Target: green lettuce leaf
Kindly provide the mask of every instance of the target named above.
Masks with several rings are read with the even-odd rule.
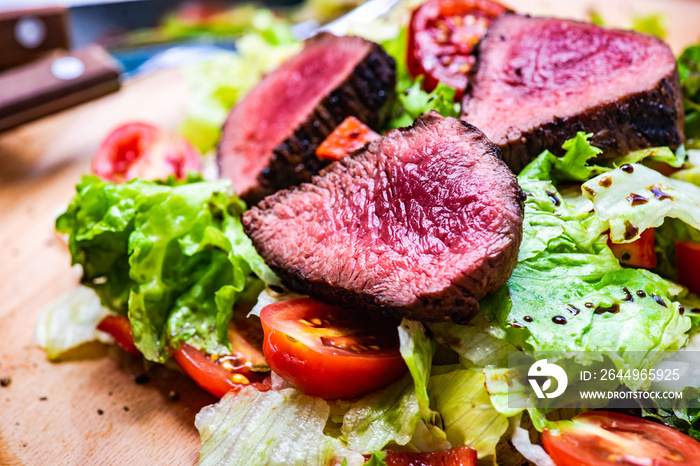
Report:
[[[385,460],[388,452],[380,451],[376,451],[371,453],[372,454],[369,460],[365,464],[365,466],[387,466],[387,463],[383,460]]]
[[[485,377],[480,369],[457,369],[445,373],[434,375],[430,378],[430,382],[428,390],[432,406],[441,414],[447,439],[453,447],[464,445],[469,446],[477,450],[479,458],[495,455],[497,443],[510,426],[507,417],[497,411],[491,403],[489,395],[485,387]]]
[[[351,405],[350,409],[344,415],[341,430],[348,447],[353,450],[365,454],[384,448],[390,441],[400,445],[405,445],[410,441],[417,424],[421,418],[421,412],[412,377],[408,374],[384,389],[367,395]]]
[[[460,357],[462,364],[467,367],[473,366],[482,367],[505,367],[508,363],[508,352],[518,349],[506,340],[506,332],[490,323],[483,315],[479,314],[467,325],[458,325],[451,322],[428,324],[429,327],[437,341],[448,346],[456,352]]]
[[[591,211],[592,204],[579,194],[564,196],[552,181],[580,181],[595,174],[600,168],[586,167],[586,163],[597,151],[590,148],[583,135],[579,134],[573,143],[568,143],[566,160],[556,161],[546,151],[520,173],[518,180],[526,194],[523,239],[516,268],[505,286],[480,302],[481,312],[495,325],[505,330],[508,341],[519,348],[536,351],[611,351],[620,353],[615,363],[619,367],[649,367],[658,361],[660,351],[673,351],[683,346],[690,323],[687,317],[680,315],[678,305],[669,298],[670,283],[655,274],[643,270],[623,269],[607,245],[608,222]],[[626,351],[654,352],[654,356],[641,361],[630,359]],[[629,300],[627,291],[632,292],[644,290],[647,297]],[[618,211],[617,215],[631,215],[632,208],[628,203],[626,209]],[[652,298],[652,293],[663,301],[663,306]],[[602,178],[618,172],[614,169]]]
[[[234,465],[245,464],[268,465],[314,465],[325,466],[334,462],[339,463],[343,457],[348,465],[358,465],[364,462],[362,456],[345,448],[340,440],[324,435],[323,431],[330,413],[330,407],[323,399],[306,396],[295,389],[261,392],[251,387],[246,387],[236,393],[230,392],[216,404],[203,408],[195,417],[195,424],[201,436],[200,465]]]
[[[649,161],[665,163],[676,168],[683,166],[687,153],[684,146],[679,146],[676,152],[672,151],[669,147],[656,147],[637,150],[625,155],[616,157],[610,160],[608,164],[614,167],[619,167],[625,164],[631,164],[640,162],[644,160]]]
[[[103,303],[118,313],[129,315],[136,346],[148,360],[164,362],[181,339],[187,341],[211,354],[227,354],[228,348],[227,325],[231,317],[234,302],[247,286],[252,284],[251,273],[272,284],[278,280],[257,254],[242,228],[240,216],[246,205],[231,193],[230,183],[224,180],[203,182],[195,178],[183,183],[171,182],[166,184],[136,180],[118,186],[87,175],[77,187],[77,193],[66,212],[56,220],[57,231],[68,234],[73,263],[83,266],[82,283],[96,290]]]
[[[588,161],[598,156],[603,151],[591,145],[588,141],[592,135],[579,131],[575,137],[565,142],[562,146],[567,152],[561,158],[546,150],[523,169],[518,177],[520,183],[531,181],[551,182],[553,186],[563,181],[585,181],[595,174],[601,173],[609,170],[608,168],[588,165]]]
[[[425,421],[430,421],[434,414],[429,407],[429,401],[427,391],[427,387],[430,376],[432,361],[436,346],[435,340],[426,336],[424,328],[420,322],[404,319],[398,328],[400,340],[400,352],[406,364],[413,379],[416,393],[421,415]]]

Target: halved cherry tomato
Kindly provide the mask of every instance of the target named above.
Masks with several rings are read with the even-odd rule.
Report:
[[[118,183],[124,182],[137,177],[150,180],[164,179],[172,175],[178,178],[184,178],[188,172],[200,170],[200,152],[181,136],[175,135],[171,136],[161,129],[149,124],[141,123],[129,123],[117,128],[103,141],[92,162],[92,169],[93,173],[107,180]]]
[[[384,460],[387,466],[477,466],[477,451],[468,447],[463,446],[446,450],[431,452],[410,452],[404,451],[386,450],[387,455]]]
[[[221,398],[230,390],[238,390],[248,385],[252,386],[261,391],[265,391],[271,388],[270,378],[258,373],[251,372],[246,366],[239,363],[234,356],[213,359],[202,351],[184,342],[178,350],[173,353],[173,358],[183,370],[191,378],[202,388],[216,397]],[[230,368],[226,368],[226,362],[230,362]]]
[[[649,269],[654,268],[657,264],[656,253],[654,247],[655,231],[652,227],[644,230],[638,239],[632,242],[619,244],[608,241],[608,245],[611,249],[613,253],[622,265],[640,268],[645,268]]]
[[[140,355],[141,353],[136,347],[134,343],[130,322],[126,316],[107,315],[97,326],[97,329],[106,333],[107,333],[113,337],[118,345],[128,352],[135,355]]]
[[[700,464],[700,443],[689,437],[669,427],[646,420],[623,414],[601,411],[593,411],[578,415],[570,421],[560,421],[556,429],[546,429],[543,434],[543,442],[545,449],[557,466],[581,466],[630,465],[671,466],[694,465]]]
[[[410,21],[407,56],[407,66],[413,76],[425,75],[423,89],[430,92],[441,82],[457,90],[456,100],[460,100],[467,85],[469,71],[474,64],[473,48],[486,33],[492,21],[510,9],[496,2],[488,0],[429,0],[414,11]]]
[[[349,116],[339,125],[335,129],[319,146],[316,151],[316,155],[320,158],[333,161],[338,160],[360,149],[367,143],[379,138],[378,134],[364,124],[354,116]]]
[[[229,337],[233,350],[232,355],[213,357],[186,343],[182,344],[173,354],[173,358],[188,376],[194,380],[199,386],[213,395],[220,398],[230,390],[237,390],[249,384],[262,392],[271,389],[271,381],[268,375],[269,370],[260,351],[256,346],[257,337],[255,324],[248,320],[236,319],[229,325]],[[128,352],[137,355],[141,354],[134,344],[130,323],[126,316],[107,316],[98,324],[97,328],[113,336],[119,345]]]
[[[700,294],[700,244],[690,241],[678,241],[676,245],[675,251],[677,271],[677,282],[689,288],[691,292]]]
[[[269,364],[276,373],[308,395],[317,396],[329,399],[356,397],[388,385],[406,372],[407,368],[400,354],[397,328],[398,322],[386,318],[380,315],[346,309],[325,304],[310,298],[301,298],[276,303],[266,306],[260,315],[265,335],[263,350]]]

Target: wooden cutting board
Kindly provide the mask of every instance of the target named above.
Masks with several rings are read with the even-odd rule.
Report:
[[[49,363],[43,351],[33,345],[32,339],[38,311],[78,283],[77,270],[71,269],[69,253],[53,231],[53,219],[67,204],[82,173],[88,172],[90,159],[101,140],[110,129],[123,122],[137,120],[156,123],[174,131],[183,117],[187,96],[184,80],[178,70],[167,70],[128,82],[119,93],[16,129],[0,135],[0,328],[4,337],[0,349],[0,379],[9,378],[12,382],[6,387],[0,386],[0,465],[68,464],[73,465],[145,464],[192,465],[198,460],[199,437],[193,423],[195,414],[204,406],[215,401],[181,374],[165,369],[146,371],[139,361],[126,357],[121,351],[100,346],[58,364]],[[585,19],[592,8],[613,24],[625,26],[633,14],[666,11],[671,26],[669,38],[676,52],[700,38],[700,2],[694,0],[596,1],[515,0],[507,3],[519,10]]]

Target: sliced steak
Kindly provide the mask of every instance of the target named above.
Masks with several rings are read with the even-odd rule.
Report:
[[[391,315],[426,321],[467,322],[479,308],[478,300],[501,287],[510,276],[515,266],[522,233],[522,193],[513,174],[500,159],[498,149],[476,128],[462,121],[432,112],[416,120],[412,127],[389,131],[381,138],[372,142],[363,150],[330,165],[309,183],[271,195],[243,215],[244,229],[264,259],[290,288],[337,305],[383,310]]]
[[[218,152],[221,176],[232,179],[237,193],[252,204],[276,190],[306,181],[328,163],[315,156],[315,149],[346,117],[352,115],[373,129],[378,129],[382,123],[395,86],[395,64],[379,45],[357,37],[337,37],[325,32],[309,40],[302,51],[266,77],[240,102],[233,108],[224,126]]]
[[[508,14],[496,19],[478,48],[478,59],[464,98],[462,118],[481,129],[502,151],[504,161],[517,173],[545,148],[562,155],[561,144],[579,131],[593,133],[592,143],[604,150],[603,156],[621,155],[637,149],[654,146],[678,146],[683,140],[683,115],[678,71],[673,53],[665,43],[655,37],[634,32],[605,29],[589,24],[550,18],[537,18]]]

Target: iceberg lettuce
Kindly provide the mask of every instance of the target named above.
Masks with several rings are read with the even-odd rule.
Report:
[[[642,165],[636,164],[625,170],[618,168],[590,180],[582,185],[584,194],[592,202],[598,218],[609,223],[611,240],[616,243],[623,243],[637,240],[642,232],[648,228],[660,227],[666,217],[677,218],[693,228],[700,229],[700,187],[688,182],[667,177],[656,171]]]
[[[323,399],[307,396],[292,388],[275,391],[260,392],[251,387],[246,387],[238,392],[230,392],[216,404],[204,408],[196,415],[195,424],[201,435],[200,465],[239,465],[244,464],[267,465],[319,465],[340,464],[357,465],[365,462],[362,456],[345,448],[340,440],[325,435],[323,431],[330,413],[330,407]]]
[[[36,345],[44,348],[50,360],[57,360],[68,351],[81,345],[93,341],[111,342],[112,338],[96,329],[98,323],[111,312],[101,304],[99,297],[92,289],[82,286],[70,290],[56,301],[47,306],[40,312],[35,329],[34,341]]]
[[[658,352],[677,350],[686,343],[690,320],[679,313],[679,305],[670,299],[670,282],[645,270],[623,269],[607,245],[608,218],[591,211],[593,205],[579,194],[564,196],[557,185],[564,181],[585,181],[596,175],[600,177],[586,183],[584,188],[604,177],[615,176],[612,186],[615,190],[618,173],[628,175],[622,170],[587,165],[587,161],[598,153],[587,141],[586,135],[580,134],[565,145],[567,153],[560,161],[546,151],[522,171],[517,178],[526,195],[523,237],[518,264],[505,287],[480,302],[482,312],[492,324],[504,330],[510,343],[527,350],[538,351],[612,351],[620,354],[615,363],[619,368],[641,364],[652,366],[661,357]],[[626,351],[640,351],[655,355],[643,361],[633,361],[626,356]],[[636,215],[628,201],[627,206],[617,203],[616,220],[625,215]],[[647,297],[627,299],[627,291],[645,290]],[[663,305],[651,299],[652,293],[662,299]],[[644,167],[635,165],[635,172],[646,173]],[[615,239],[616,226],[610,224]]]
[[[479,458],[495,455],[496,445],[509,427],[508,418],[496,410],[492,404],[485,386],[485,378],[483,372],[479,368],[467,369],[458,368],[445,373],[437,374],[431,377],[428,391],[432,405],[442,416],[444,430],[451,445],[455,447],[464,445],[476,449]]]
[[[405,446],[411,439],[418,423],[422,418],[426,423],[429,431],[426,435],[445,439],[444,435],[433,423],[439,423],[438,414],[432,411],[429,406],[428,387],[435,344],[434,340],[426,335],[422,323],[404,319],[398,329],[400,340],[400,350],[409,370],[409,374],[385,389],[368,395],[353,404],[344,416],[341,430],[349,448],[367,454],[375,450],[379,450],[391,442]]]

